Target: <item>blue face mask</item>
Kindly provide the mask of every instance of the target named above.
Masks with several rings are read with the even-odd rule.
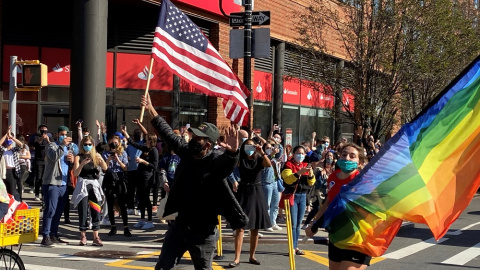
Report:
[[[253,155],[255,151],[256,147],[253,145],[245,145],[244,150],[245,153],[249,156]]]
[[[329,143],[329,142],[325,142],[324,144],[326,149],[327,147],[328,149]]]
[[[294,158],[297,163],[299,163],[303,162],[304,158],[305,160],[305,155],[301,154],[296,154],[295,153]]]
[[[65,136],[59,136],[58,139],[60,143],[63,143],[63,140],[67,137]]]
[[[347,173],[349,173],[353,171],[358,168],[358,163],[354,161],[346,160],[342,159],[338,159],[336,164],[338,165],[342,172]]]
[[[88,152],[92,150],[93,146],[91,145],[85,145],[84,144],[83,149]]]
[[[13,142],[13,140],[9,139],[8,138],[5,142],[6,146],[10,146]]]

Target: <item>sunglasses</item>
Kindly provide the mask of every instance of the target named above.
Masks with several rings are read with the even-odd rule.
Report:
[[[92,146],[94,144],[83,144],[86,146]]]

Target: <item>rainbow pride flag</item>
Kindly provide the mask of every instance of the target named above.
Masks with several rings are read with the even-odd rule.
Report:
[[[91,209],[95,210],[96,212],[100,213],[102,209],[101,210],[101,206],[97,203],[91,200],[88,201],[88,202]]]
[[[339,248],[355,250],[373,256],[382,256],[398,231],[403,220],[427,225],[437,240],[441,238],[469,204],[480,185],[480,57],[473,62],[421,113],[410,123],[404,125],[386,144],[358,176],[348,185],[343,186],[341,192],[331,203],[325,215],[325,225],[329,233],[329,241]]]

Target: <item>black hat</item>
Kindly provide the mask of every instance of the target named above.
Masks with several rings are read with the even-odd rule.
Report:
[[[197,128],[189,128],[188,131],[189,131],[196,135],[196,136],[209,138],[211,141],[215,143],[219,137],[219,133],[218,129],[214,124],[206,122],[202,122]]]

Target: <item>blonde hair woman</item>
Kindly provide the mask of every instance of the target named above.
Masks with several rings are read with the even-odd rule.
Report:
[[[101,204],[105,201],[103,192],[99,182],[100,169],[106,171],[108,167],[106,163],[100,155],[101,154],[96,153],[94,139],[90,136],[85,136],[80,143],[80,151],[74,160],[74,175],[78,177],[76,186],[72,196],[72,200],[75,207],[78,205],[79,224],[79,229],[81,234],[80,243],[82,246],[87,244],[86,231],[88,227],[88,208],[90,208],[90,213],[92,222],[93,238],[92,246],[104,246],[99,236]]]

